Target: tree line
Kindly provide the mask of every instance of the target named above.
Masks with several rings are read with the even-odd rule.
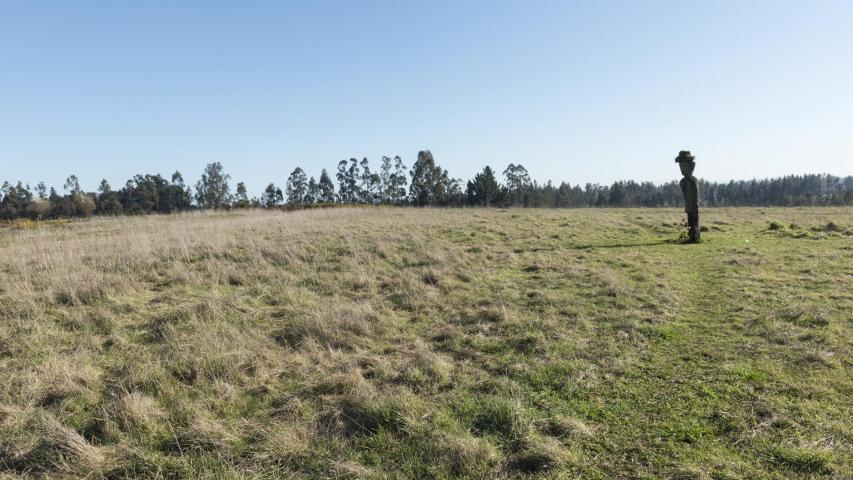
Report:
[[[543,184],[532,180],[526,168],[520,164],[509,164],[500,177],[489,165],[464,184],[437,164],[429,150],[419,152],[413,167],[409,170],[400,157],[382,157],[378,171],[373,171],[367,158],[342,160],[338,163],[334,181],[325,168],[317,180],[298,167],[288,176],[283,190],[274,183],[269,183],[260,196],[249,198],[245,184],[238,181],[232,194],[231,179],[219,162],[208,164],[194,188],[185,184],[182,174],[176,172],[168,179],[158,174],[135,175],[116,191],[106,180],[102,180],[96,192],[83,192],[76,176],[72,175],[65,181],[62,194],[40,182],[34,189],[20,181],[15,184],[4,182],[0,191],[0,219],[8,220],[22,218],[36,219],[128,214],[171,213],[195,209],[307,207],[320,204],[371,204],[459,207],[463,206],[555,208],[606,207],[676,207],[682,204],[682,194],[677,181],[657,185],[650,182],[618,181],[610,185],[587,183],[582,187],[564,182],[556,185],[549,181]],[[711,182],[700,180],[701,201],[704,206],[792,206],[853,205],[853,176],[839,177],[826,174],[788,175],[772,179]]]

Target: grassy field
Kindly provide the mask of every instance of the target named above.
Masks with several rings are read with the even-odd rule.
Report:
[[[0,478],[514,478],[853,478],[853,208],[721,209],[703,211],[704,243],[696,245],[677,244],[685,214],[675,210],[432,210],[365,208],[282,213],[252,212],[104,219],[0,229]]]

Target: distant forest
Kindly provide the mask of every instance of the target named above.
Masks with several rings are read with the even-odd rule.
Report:
[[[400,157],[382,157],[378,172],[373,171],[367,158],[343,160],[338,163],[335,181],[324,168],[318,179],[310,177],[299,166],[292,172],[282,188],[270,182],[260,197],[249,198],[244,182],[237,183],[232,193],[231,178],[219,163],[208,164],[194,188],[186,185],[179,171],[167,178],[157,174],[136,175],[116,191],[106,180],[102,180],[96,192],[82,192],[77,176],[71,175],[66,181],[61,194],[41,182],[33,189],[27,184],[4,182],[0,194],[0,219],[37,219],[129,214],[170,213],[196,209],[267,208],[302,208],[317,205],[344,204],[374,204],[459,207],[465,206],[553,208],[607,207],[678,207],[682,205],[682,195],[677,181],[656,185],[650,182],[620,181],[607,185],[587,183],[583,186],[563,182],[558,185],[533,181],[525,167],[520,164],[509,164],[500,175],[487,166],[467,182],[451,177],[448,172],[437,164],[429,151],[421,151],[411,169],[407,168]],[[702,206],[794,206],[853,205],[853,176],[839,177],[826,174],[805,174],[769,179],[732,181],[724,183],[699,181]]]

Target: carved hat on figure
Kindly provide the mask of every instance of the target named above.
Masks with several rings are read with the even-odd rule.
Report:
[[[680,151],[678,156],[675,160],[676,163],[695,163],[695,156],[692,155],[690,151]]]

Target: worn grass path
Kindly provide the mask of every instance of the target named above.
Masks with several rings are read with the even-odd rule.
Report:
[[[618,257],[640,247],[671,259],[663,270],[646,265],[656,275],[666,277],[665,287],[673,293],[668,309],[672,320],[660,328],[652,326],[650,340],[640,362],[642,366],[620,381],[590,395],[604,398],[609,437],[618,438],[620,446],[603,451],[620,456],[620,473],[628,478],[657,477],[653,472],[665,472],[670,478],[752,478],[797,476],[843,478],[848,474],[831,469],[832,455],[816,446],[841,447],[841,455],[834,457],[842,466],[841,471],[849,471],[850,381],[833,376],[814,375],[814,370],[827,367],[818,354],[794,360],[797,341],[822,340],[819,334],[790,329],[787,322],[803,318],[799,326],[825,325],[820,313],[786,298],[790,294],[801,298],[807,289],[831,297],[833,288],[850,288],[850,277],[842,278],[841,284],[809,283],[810,277],[793,280],[781,263],[755,270],[756,258],[770,257],[774,263],[781,261],[767,250],[787,251],[765,237],[708,235],[702,245],[656,245],[615,247],[607,253]],[[803,422],[827,417],[844,426],[843,437],[823,436],[822,425]],[[841,330],[850,329],[851,313],[839,315]],[[841,403],[813,401],[825,391]],[[797,345],[796,350],[820,351],[820,347]],[[733,251],[743,257],[732,258]]]

